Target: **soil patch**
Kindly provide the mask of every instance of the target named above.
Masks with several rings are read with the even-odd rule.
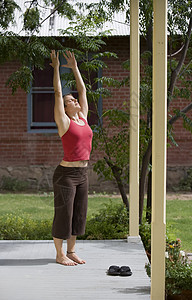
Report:
[[[192,200],[192,193],[167,193],[166,197],[168,201],[169,200],[173,200],[177,199],[182,200]]]
[[[175,193],[177,192],[168,192],[166,195],[166,199],[169,200],[173,200],[177,199],[182,200],[192,200],[192,193],[186,192],[185,193],[179,192]],[[89,194],[89,197],[97,197],[114,198],[121,198],[121,195],[119,194],[101,194],[103,193],[97,194],[97,193],[95,194]],[[147,195],[145,195],[145,198],[147,198]],[[128,197],[129,199],[129,195],[127,195]]]

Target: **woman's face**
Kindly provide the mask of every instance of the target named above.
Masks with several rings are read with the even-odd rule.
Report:
[[[69,111],[75,111],[73,110],[77,111],[75,110],[79,111],[80,107],[81,108],[79,103],[78,100],[71,95],[66,95],[64,98],[64,104],[66,112]]]

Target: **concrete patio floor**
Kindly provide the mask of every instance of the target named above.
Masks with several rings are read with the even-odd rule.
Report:
[[[55,263],[55,250],[53,241],[0,241],[0,300],[46,300],[51,299],[55,300],[62,299],[66,300],[75,299],[81,300],[88,299],[90,300],[95,299],[125,299],[150,300],[150,280],[145,271],[145,265],[148,261],[142,243],[129,243],[125,240],[86,241],[77,240],[76,251],[78,255],[86,260],[86,264],[69,267],[63,266]],[[131,277],[107,276],[106,271],[110,265],[129,265],[133,273]],[[66,246],[64,241],[64,248]]]

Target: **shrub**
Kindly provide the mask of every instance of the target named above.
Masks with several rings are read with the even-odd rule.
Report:
[[[181,180],[179,185],[179,189],[183,191],[192,191],[192,169],[191,167],[188,171],[187,169],[187,174],[186,178],[185,178]]]
[[[167,299],[168,299],[173,295],[183,295],[181,299],[192,299],[190,298],[184,298],[184,295],[185,291],[192,291],[192,264],[188,262],[187,258],[184,252],[180,250],[181,246],[181,241],[178,239],[175,240],[167,243],[165,256],[166,256],[165,260],[166,264],[165,277],[165,283]],[[151,276],[151,268],[150,264],[146,264],[146,266],[145,266],[148,276]]]
[[[143,221],[143,222],[139,227],[139,232],[143,243],[146,251],[148,251],[148,253],[151,253],[151,223],[150,225],[147,221]]]
[[[176,239],[176,241],[173,241],[168,243],[166,248],[167,252],[166,259],[166,291],[168,295],[179,294],[181,294],[183,290],[192,290],[192,266],[188,261],[184,251],[181,251],[181,243],[180,239]]]
[[[25,216],[25,217],[12,214],[8,214],[0,218],[0,239],[3,240],[37,240],[52,239],[51,231],[52,221],[47,220],[37,221],[39,220],[34,220],[29,216]]]
[[[106,204],[104,208],[103,209],[99,211],[99,213],[90,218],[87,222],[85,235],[82,236],[78,238],[80,239],[122,239],[127,237],[129,220],[128,222],[128,214],[127,210],[124,205],[125,204],[120,204],[112,205],[112,201],[110,204]]]
[[[28,182],[20,180],[19,180],[16,178],[14,178],[6,176],[2,176],[1,181],[1,190],[10,191],[23,191],[27,189],[29,185]]]
[[[107,205],[97,214],[88,219],[85,234],[82,236],[78,237],[78,239],[121,239],[127,237],[128,229],[128,212],[123,204],[112,205],[112,203]],[[20,216],[13,214],[8,214],[0,218],[0,239],[3,240],[11,239],[14,240],[25,240],[52,239],[51,230],[52,224],[52,220],[42,220],[44,221],[33,220],[30,215]]]
[[[151,252],[151,224],[149,223],[145,220],[144,219],[141,225],[139,225],[139,232],[145,249],[148,253],[149,255]],[[171,224],[166,224],[166,243],[170,243],[171,241],[172,240],[176,238],[175,233],[173,228]]]

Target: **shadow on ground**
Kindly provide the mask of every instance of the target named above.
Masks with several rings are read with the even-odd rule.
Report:
[[[47,265],[51,263],[55,263],[55,259],[48,259],[44,258],[46,259],[0,259],[0,266],[25,266],[42,265]]]
[[[140,286],[132,288],[128,287],[130,288],[120,289],[114,289],[116,288],[112,289],[115,290],[120,293],[127,294],[134,294],[143,295],[147,294],[146,295],[150,294],[150,287],[143,286]]]

